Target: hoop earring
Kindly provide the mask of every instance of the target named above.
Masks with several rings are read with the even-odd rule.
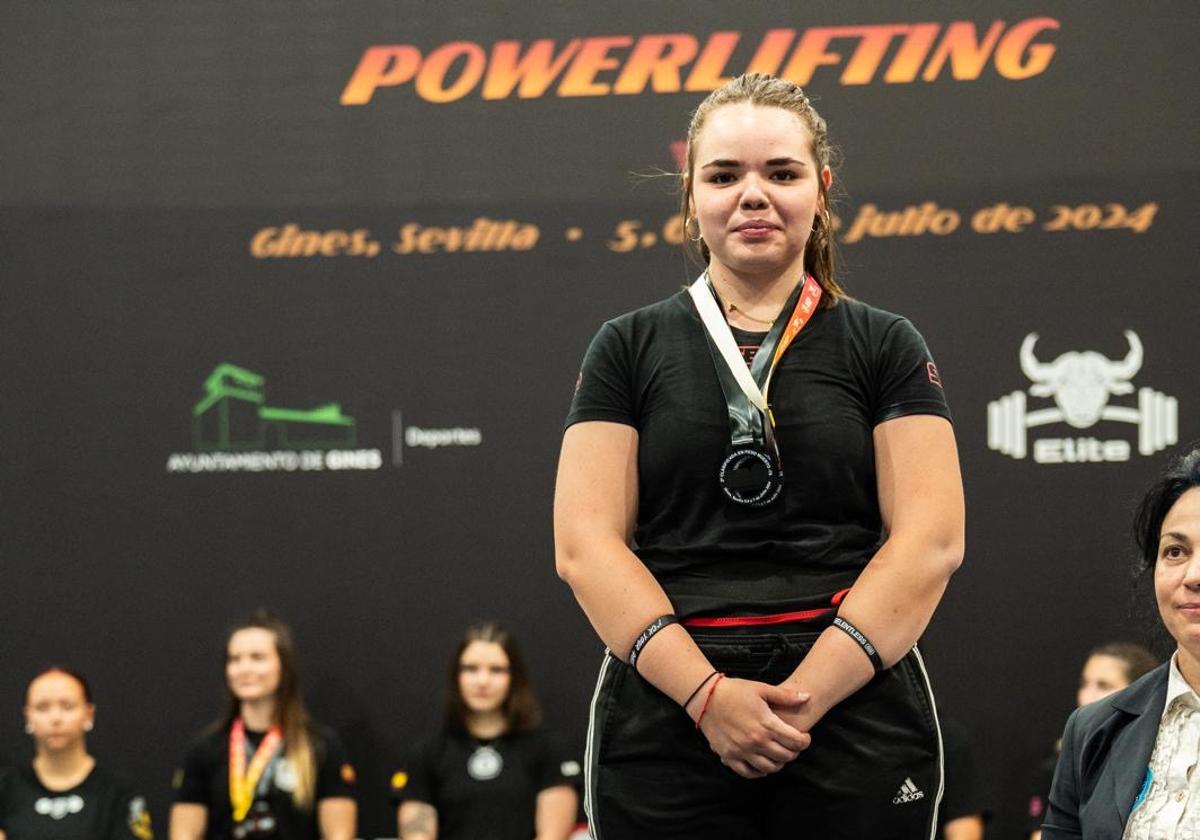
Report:
[[[84,732],[90,732],[93,730],[94,724],[91,722],[86,722],[83,726]]]
[[[688,218],[685,224],[685,234],[690,241],[695,242],[700,242],[703,238],[698,223],[697,217],[693,216]],[[693,237],[690,232],[690,226],[694,221],[696,224],[696,236]]]

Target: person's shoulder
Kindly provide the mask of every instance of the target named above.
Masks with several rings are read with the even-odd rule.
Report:
[[[340,745],[344,742],[339,733],[334,728],[315,720],[309,721],[308,730],[310,736],[316,744],[323,746],[328,745]]]
[[[826,318],[875,332],[885,332],[898,323],[908,323],[908,319],[904,316],[875,306],[853,297],[842,297],[832,306],[823,309]]]
[[[188,742],[184,754],[188,760],[195,760],[218,761],[228,748],[229,729],[228,725],[210,725],[194,735]]]
[[[684,322],[692,317],[692,310],[688,293],[686,287],[663,299],[606,320],[604,325],[623,334],[643,332],[648,328]]]
[[[448,747],[461,743],[465,743],[468,738],[464,735],[458,734],[442,726],[438,726],[413,742],[413,746],[408,753],[408,759],[427,758],[435,758],[443,753]]]
[[[132,779],[124,773],[110,768],[98,761],[84,783],[99,791],[103,791],[120,796],[131,796],[134,791],[134,785]]]

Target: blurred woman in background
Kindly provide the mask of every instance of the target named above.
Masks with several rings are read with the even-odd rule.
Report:
[[[55,666],[36,676],[28,686],[25,709],[25,730],[34,740],[36,752],[32,763],[0,774],[0,840],[149,840],[153,836],[145,799],[135,794],[128,784],[101,768],[87,750],[86,734],[93,729],[96,713],[88,681],[76,672]]]
[[[401,840],[530,840],[566,840],[575,825],[579,802],[574,783],[581,771],[579,763],[566,757],[540,726],[541,713],[523,657],[512,635],[494,623],[469,626],[450,662],[443,730],[420,745],[404,768],[393,775],[392,786],[398,805],[398,824]]]
[[[1126,687],[1157,666],[1159,661],[1145,647],[1133,643],[1117,642],[1099,646],[1090,652],[1084,664],[1077,693],[1077,708],[1096,702]],[[1027,808],[1029,840],[1038,840],[1041,836],[1041,824],[1046,811],[1048,796],[1058,758],[1060,744],[1056,744],[1054,752],[1039,765],[1032,779]]]
[[[222,720],[193,743],[174,779],[176,794],[170,817],[170,840],[240,840],[254,838],[293,840],[353,840],[356,830],[355,773],[336,734],[313,721],[301,698],[291,631],[284,622],[262,609],[234,627],[226,642],[225,667],[228,701]]]

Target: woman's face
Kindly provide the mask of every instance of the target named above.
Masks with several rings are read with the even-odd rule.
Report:
[[[227,651],[226,674],[228,687],[235,697],[242,702],[258,700],[272,697],[278,692],[281,676],[281,665],[274,633],[264,628],[244,628],[233,633],[229,641]]]
[[[739,103],[721,106],[710,113],[696,141],[691,179],[692,201],[700,231],[712,255],[710,265],[717,275],[731,271],[743,277],[777,276],[790,273],[798,276],[803,265],[803,252],[821,204],[818,180],[830,181],[829,168],[820,169],[812,153],[812,136],[802,120],[795,114],[782,108]]]
[[[501,645],[495,642],[473,641],[467,645],[459,659],[459,689],[466,708],[472,713],[488,713],[500,710],[508,696],[511,680],[509,659]]]
[[[1098,701],[1127,686],[1129,682],[1127,678],[1128,666],[1124,661],[1116,657],[1098,654],[1090,656],[1082,670],[1077,696],[1077,705],[1082,706]]]
[[[1182,495],[1168,512],[1162,523],[1154,574],[1156,598],[1162,621],[1181,649],[1187,652],[1196,660],[1200,660],[1200,488],[1192,488]]]
[[[49,672],[35,679],[28,688],[25,710],[26,722],[39,746],[50,751],[61,750],[83,740],[85,733],[92,728],[94,717],[94,707],[86,700],[82,686],[75,678],[60,672]]]

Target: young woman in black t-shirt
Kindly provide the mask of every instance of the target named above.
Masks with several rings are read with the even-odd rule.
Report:
[[[574,786],[580,771],[578,762],[565,756],[555,742],[539,726],[541,714],[525,664],[513,636],[493,623],[470,626],[450,662],[444,730],[420,745],[403,768],[393,775],[392,788],[398,807],[397,816],[401,840],[531,840],[566,840],[574,825],[579,801]]]
[[[352,840],[356,831],[355,774],[336,735],[313,721],[301,700],[292,635],[287,625],[266,611],[259,611],[233,629],[226,644],[226,678],[229,705],[221,722],[194,742],[175,776],[176,800],[169,815],[171,840],[244,840],[267,838],[292,840]]]
[[[591,709],[585,806],[598,837],[715,838],[739,837],[908,838],[932,836],[941,788],[940,742],[932,696],[915,646],[962,557],[964,512],[955,442],[938,373],[920,336],[908,321],[846,297],[835,278],[829,194],[833,156],[824,123],[798,85],[751,74],[729,82],[702,102],[691,121],[682,202],[688,238],[699,244],[708,270],[689,291],[605,323],[585,356],[562,445],[555,502],[556,565],[608,649]],[[764,362],[737,373],[738,353]]]
[[[36,754],[32,764],[0,773],[0,840],[150,840],[153,836],[145,799],[135,794],[126,782],[104,771],[87,751],[85,740],[95,721],[95,711],[89,686],[83,677],[66,669],[52,668],[37,676],[28,686],[25,710],[26,730],[36,742]]]

